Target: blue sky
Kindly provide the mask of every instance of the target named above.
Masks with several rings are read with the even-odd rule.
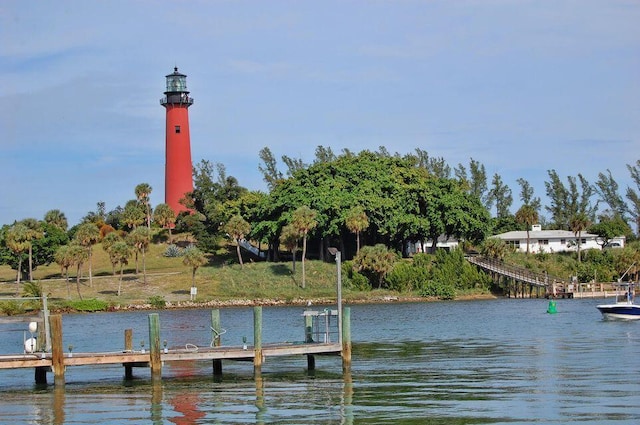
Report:
[[[191,148],[194,165],[203,159],[220,164],[246,188],[266,190],[259,168],[259,150],[267,145],[278,159],[284,155],[312,162],[317,145],[354,151],[384,146],[391,152],[408,153],[420,148],[454,166],[474,158],[485,165],[489,180],[497,172],[513,191],[514,208],[519,207],[517,177],[528,179],[545,204],[544,187],[548,169],[555,169],[562,178],[580,173],[594,183],[598,173],[610,169],[623,193],[631,183],[625,165],[640,160],[640,1],[632,0],[497,0],[419,1],[403,0],[243,1],[239,0],[41,1],[5,0],[0,3],[0,145],[0,225],[29,217],[42,219],[48,209],[62,209],[73,226],[102,200],[109,211],[133,198],[135,185],[145,182],[153,186],[152,204],[164,203],[164,109],[160,104],[166,76],[177,65],[188,77],[188,87],[195,102],[190,109]]]

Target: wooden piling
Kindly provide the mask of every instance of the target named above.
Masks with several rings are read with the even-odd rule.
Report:
[[[350,318],[350,307],[344,307],[342,317],[343,321],[342,332],[342,356],[343,370],[349,370],[351,366],[351,341]]]
[[[36,367],[35,370],[35,383],[38,384],[47,384],[47,376],[46,374],[48,370],[48,367]]]
[[[63,336],[62,323],[62,317],[60,314],[50,315],[50,319],[52,346],[52,367],[54,374],[54,384],[64,384],[65,365],[64,364]]]
[[[313,343],[313,316],[309,315],[304,315],[305,323],[305,343]],[[307,354],[307,362],[308,370],[315,370],[315,356],[312,354]]]
[[[254,322],[254,372],[259,374],[263,362],[262,341],[262,306],[255,306],[253,310]]]
[[[159,317],[158,313],[151,313],[149,316],[149,331],[150,353],[150,365],[152,378],[156,379],[161,377],[162,366],[161,357],[160,327]]]
[[[125,329],[124,334],[124,352],[133,352],[133,333],[132,329]],[[125,380],[129,380],[133,379],[132,364],[128,363],[124,363],[125,371]]]
[[[220,311],[217,309],[213,309],[211,312],[212,345],[214,347],[221,347],[221,333],[222,331],[220,317]],[[222,360],[215,359],[212,361],[213,365],[213,372],[214,376],[222,376]]]

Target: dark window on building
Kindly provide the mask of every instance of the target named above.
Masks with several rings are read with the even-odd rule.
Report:
[[[179,125],[176,125],[175,128],[175,133],[178,134],[181,132],[181,129]]]

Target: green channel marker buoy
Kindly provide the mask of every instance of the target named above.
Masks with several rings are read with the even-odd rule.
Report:
[[[557,309],[555,300],[550,300],[548,306],[547,313],[551,314],[555,314],[557,313]]]

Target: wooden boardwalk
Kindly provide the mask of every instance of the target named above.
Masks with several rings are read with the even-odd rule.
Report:
[[[249,346],[245,349],[240,347],[198,347],[198,349],[169,349],[160,353],[161,361],[165,362],[180,361],[229,360],[253,361],[257,352],[253,346]],[[96,352],[64,354],[62,366],[78,366],[120,364],[135,364],[139,366],[149,366],[150,362],[151,351],[138,351],[124,352]],[[284,343],[282,344],[271,344],[263,346],[262,351],[263,358],[273,357],[303,355],[340,355],[342,351],[342,345],[338,343],[304,343],[298,344]],[[42,353],[28,354],[0,355],[0,369],[32,368],[43,367],[51,368],[53,364],[53,353]]]
[[[490,273],[494,279],[500,277],[505,279],[509,282],[513,282],[513,287],[516,298],[519,292],[523,298],[526,293],[525,288],[528,288],[529,297],[531,297],[535,288],[536,296],[540,297],[540,291],[544,289],[544,296],[546,297],[554,293],[557,295],[562,294],[563,299],[566,296],[572,299],[572,295],[565,291],[569,283],[557,277],[542,273],[537,273],[525,268],[505,263],[500,260],[482,257],[483,256],[467,256],[466,258],[470,263],[474,264],[486,272]],[[507,292],[510,297],[511,291],[511,285],[507,284]],[[518,285],[520,285],[520,291],[518,291]]]
[[[125,378],[131,378],[133,367],[149,367],[153,378],[160,378],[163,363],[190,361],[212,361],[214,375],[222,375],[222,360],[231,360],[253,362],[254,372],[260,373],[260,368],[267,358],[302,355],[307,357],[307,367],[311,370],[315,368],[315,355],[327,355],[342,356],[343,371],[349,369],[351,360],[350,321],[350,308],[345,306],[342,316],[343,321],[338,341],[332,342],[330,328],[331,318],[338,316],[336,310],[314,311],[305,311],[303,315],[305,322],[305,342],[262,344],[262,307],[254,307],[254,336],[253,345],[231,346],[222,346],[220,338],[221,330],[218,310],[212,310],[212,332],[216,336],[209,347],[200,347],[189,345],[182,348],[160,348],[160,337],[159,317],[157,313],[149,313],[149,337],[151,344],[149,350],[132,350],[132,329],[124,329],[125,350],[106,352],[64,352],[62,345],[62,315],[54,315],[50,316],[51,342],[51,349],[32,353],[24,352],[20,354],[0,355],[0,370],[5,369],[34,368],[36,383],[47,383],[47,372],[53,372],[56,383],[64,383],[64,374],[67,367],[101,365],[122,365],[125,370]],[[325,327],[318,321],[324,321]]]

